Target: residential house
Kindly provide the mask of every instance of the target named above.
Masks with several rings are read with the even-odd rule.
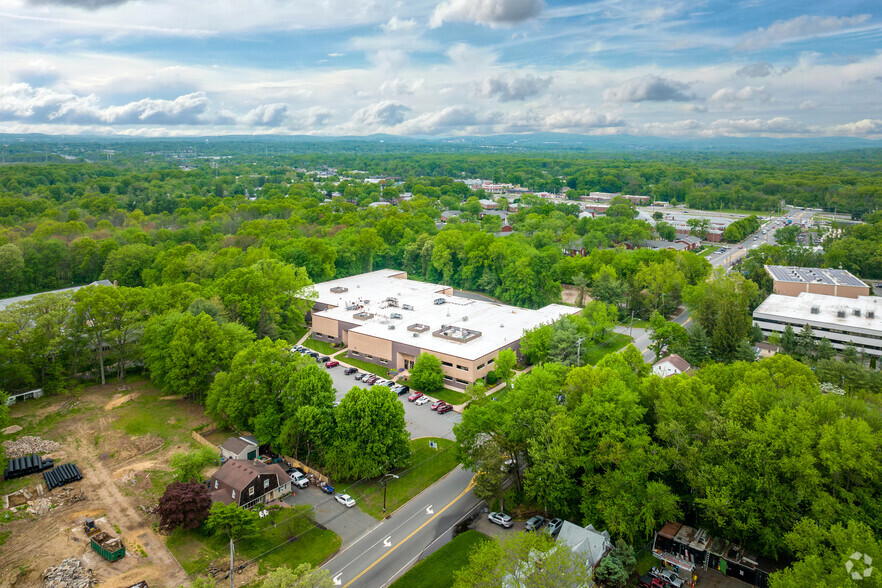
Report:
[[[440,216],[441,220],[446,223],[456,218],[463,213],[457,210],[448,210],[441,212]]]
[[[600,532],[591,525],[583,528],[568,521],[564,521],[557,538],[558,542],[568,545],[572,552],[585,558],[586,563],[591,569],[595,569],[600,562],[613,548],[610,535],[607,531]]]
[[[754,345],[754,350],[756,354],[759,359],[764,359],[776,355],[779,350],[779,346],[768,343],[763,342],[759,342]]]
[[[231,459],[242,460],[253,460],[257,458],[259,454],[259,445],[254,437],[244,436],[242,437],[230,437],[220,446],[222,459],[227,460]]]
[[[238,459],[232,459],[226,461],[211,478],[209,492],[212,501],[227,504],[235,504],[246,509],[257,503],[264,503],[278,499],[292,492],[290,477],[279,464],[265,464],[259,461],[253,461]]]
[[[701,239],[699,237],[691,236],[683,236],[685,237],[680,237],[674,242],[684,244],[686,250],[692,251],[700,247],[702,243]]]
[[[674,375],[681,374],[693,369],[693,366],[679,355],[674,353],[667,356],[661,359],[654,364],[652,368],[653,373],[664,378]]]
[[[480,199],[479,202],[483,210],[494,210],[498,208],[498,204],[494,200],[486,199]]]
[[[586,249],[584,245],[581,240],[575,239],[563,244],[563,250],[564,254],[570,257],[574,257],[579,256],[584,257],[586,254]]]

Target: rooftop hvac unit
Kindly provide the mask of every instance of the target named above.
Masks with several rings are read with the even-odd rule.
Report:
[[[389,330],[393,330],[395,329],[395,325],[389,325],[388,328]]]
[[[464,321],[468,321],[468,316],[463,316],[462,320]]]
[[[419,333],[415,332],[414,331],[413,336],[414,338],[418,338],[419,337]]]

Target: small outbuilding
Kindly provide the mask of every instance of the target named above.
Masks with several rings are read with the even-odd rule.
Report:
[[[242,437],[230,437],[220,446],[222,459],[227,460],[231,459],[246,460],[253,460],[257,458],[259,454],[259,446],[256,440],[250,437],[244,436]]]

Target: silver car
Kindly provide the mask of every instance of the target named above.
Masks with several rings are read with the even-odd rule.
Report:
[[[511,528],[513,524],[512,517],[504,513],[498,512],[491,512],[488,516],[488,520],[493,523],[497,524],[505,528]]]

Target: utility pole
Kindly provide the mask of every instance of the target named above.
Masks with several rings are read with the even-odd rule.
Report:
[[[232,536],[230,538],[230,588],[234,588],[234,542]]]
[[[382,512],[385,513],[386,511],[386,497],[387,493],[386,492],[387,482],[389,478],[398,479],[400,476],[393,474],[388,473],[383,475],[383,486],[384,490],[383,501],[383,507]]]
[[[629,338],[630,336],[633,340],[633,328],[634,310],[632,310],[629,331]]]
[[[580,353],[581,343],[585,340],[583,339],[585,338],[581,337],[577,339],[577,367],[581,366],[580,365]]]

